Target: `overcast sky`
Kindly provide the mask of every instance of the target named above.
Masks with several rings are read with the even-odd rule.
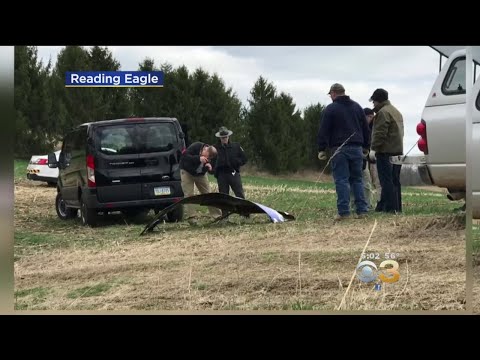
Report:
[[[389,98],[404,116],[405,125],[404,152],[408,151],[417,141],[416,124],[420,121],[424,105],[438,73],[439,54],[428,46],[405,47],[401,46],[383,47],[358,46],[354,47],[340,46],[283,47],[253,46],[208,46],[204,47],[164,46],[108,46],[114,56],[121,64],[123,70],[138,70],[138,64],[148,57],[154,59],[157,66],[166,61],[175,67],[185,64],[190,71],[200,67],[211,73],[216,72],[222,77],[228,87],[232,87],[242,102],[246,104],[251,88],[260,75],[273,82],[277,89],[290,94],[300,110],[311,104],[319,103],[327,105],[332,101],[327,94],[331,84],[337,82],[342,83],[346,89],[346,93],[363,107],[373,107],[368,100],[375,89],[380,87],[389,91]],[[54,63],[61,46],[54,47],[38,47],[40,56],[46,63],[50,57]],[[409,154],[420,154],[416,146]]]

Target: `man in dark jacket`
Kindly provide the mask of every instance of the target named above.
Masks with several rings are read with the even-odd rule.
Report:
[[[189,146],[183,154],[180,161],[181,186],[185,197],[189,197],[194,195],[194,184],[201,194],[210,193],[210,187],[207,175],[207,172],[213,173],[213,168],[210,162],[217,156],[217,151],[215,147],[201,142],[195,142]],[[190,205],[185,205],[185,218],[192,224],[196,222],[194,212]],[[209,207],[210,214],[215,218],[221,216],[221,211],[217,208]]]
[[[403,155],[403,145],[404,127],[402,114],[392,105],[388,99],[388,92],[383,89],[376,89],[369,100],[373,102],[375,114],[372,136],[371,149],[369,157],[372,160],[376,159],[378,174],[382,190],[381,199],[377,206],[376,211],[382,212],[397,213],[402,212],[402,207],[400,177],[401,165],[393,165],[390,161],[390,156]]]
[[[225,127],[221,127],[215,136],[220,139],[220,144],[215,145],[218,154],[214,163],[214,173],[217,180],[219,192],[222,193],[229,194],[231,188],[237,198],[245,198],[240,172],[240,167],[246,164],[247,160],[245,153],[239,143],[230,142],[229,140],[233,132]]]
[[[318,159],[327,160],[326,148],[329,148],[332,154],[331,164],[337,195],[337,204],[338,214],[335,218],[336,222],[349,217],[350,213],[349,203],[350,197],[350,183],[352,184],[356,210],[358,217],[364,217],[368,211],[368,205],[364,196],[362,176],[363,159],[369,149],[370,139],[368,126],[363,109],[360,105],[346,96],[344,87],[337,83],[331,86],[329,93],[333,102],[324,109],[318,136]]]

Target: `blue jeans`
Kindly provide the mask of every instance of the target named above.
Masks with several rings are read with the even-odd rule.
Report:
[[[380,202],[377,205],[376,211],[385,212],[402,212],[402,207],[401,190],[400,177],[401,165],[394,165],[389,162],[390,154],[376,154],[378,175],[382,189]]]
[[[365,199],[363,185],[362,173],[363,161],[362,146],[346,145],[331,159],[333,177],[335,182],[337,197],[337,207],[339,215],[350,215],[350,209],[349,205],[350,201],[350,184],[352,184],[353,192],[357,214],[368,213],[368,205]]]

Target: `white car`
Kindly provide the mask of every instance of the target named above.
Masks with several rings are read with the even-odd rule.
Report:
[[[29,164],[27,168],[27,178],[34,181],[47,182],[51,187],[57,184],[58,175],[59,173],[58,168],[48,168],[48,155],[44,155],[36,156],[38,155],[33,155],[30,160]],[[58,161],[61,150],[55,152],[55,155]]]

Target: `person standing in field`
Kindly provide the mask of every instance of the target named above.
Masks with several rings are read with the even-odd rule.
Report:
[[[368,211],[368,205],[365,199],[362,176],[363,158],[366,154],[370,146],[370,139],[368,125],[362,107],[345,94],[345,88],[340,83],[335,83],[330,88],[329,94],[333,102],[323,110],[321,123],[317,138],[318,146],[318,160],[327,160],[327,148],[332,154],[331,164],[337,195],[337,209],[338,213],[334,220],[339,221],[349,218],[350,214],[350,187],[352,187],[356,206],[357,218],[364,218]]]

